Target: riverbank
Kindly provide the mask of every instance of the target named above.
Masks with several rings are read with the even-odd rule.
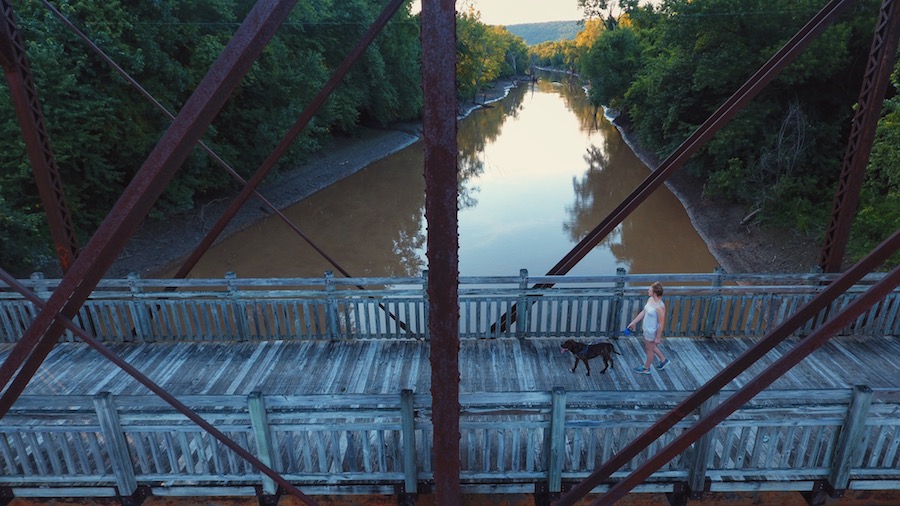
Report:
[[[816,241],[793,230],[764,225],[748,216],[750,212],[743,206],[721,199],[713,199],[703,193],[703,183],[679,170],[665,184],[683,205],[694,227],[706,243],[711,253],[722,268],[731,273],[802,273],[811,272],[817,264],[821,246]],[[640,147],[633,132],[626,126],[617,121],[614,113],[607,116],[631,149],[653,171],[659,167],[661,160],[653,153]]]
[[[285,170],[265,181],[257,190],[276,208],[284,209],[349,176],[377,161],[408,147],[422,138],[421,122],[395,123],[387,128],[363,128],[355,137],[336,137],[330,145],[313,155],[303,164],[293,169]],[[164,220],[146,220],[108,271],[105,277],[122,278],[134,272],[145,278],[151,278],[180,265],[192,252],[236,197],[236,192],[230,196],[201,203],[191,210]],[[272,213],[261,202],[252,197],[232,219],[216,242],[220,241],[248,227]],[[457,114],[460,119],[486,104],[503,99],[516,82],[502,81],[484,87],[480,94],[481,104],[461,103]],[[60,273],[44,273],[49,277],[57,277]]]
[[[741,224],[745,211],[739,206],[709,200],[702,195],[702,188],[685,176],[678,174],[667,185],[685,207],[693,224],[721,266],[729,272],[808,272],[814,264],[819,248],[810,241],[789,232],[764,228],[753,222]],[[383,129],[365,129],[355,138],[335,138],[332,145],[311,157],[306,163],[291,170],[282,172],[258,189],[277,209],[284,209],[353,174],[374,162],[409,146],[421,139],[421,123],[402,123]],[[121,278],[134,271],[144,277],[153,277],[184,261],[233,200],[232,196],[203,203],[193,210],[163,221],[147,221],[129,242],[123,252],[107,273],[107,277]],[[220,240],[240,231],[268,215],[267,209],[260,202],[250,199],[221,234]],[[648,167],[655,168],[659,163],[651,154],[639,149],[628,129],[616,125],[625,140]],[[512,83],[496,83],[480,94],[486,104],[504,97]],[[460,107],[459,116],[464,117],[480,106],[470,104]]]

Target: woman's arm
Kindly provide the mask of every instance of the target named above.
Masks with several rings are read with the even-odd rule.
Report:
[[[645,311],[643,308],[634,319],[628,324],[627,328],[634,330],[636,323],[642,320],[644,316]]]

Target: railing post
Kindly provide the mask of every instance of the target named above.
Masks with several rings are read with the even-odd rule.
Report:
[[[606,333],[617,340],[622,328],[622,313],[624,309],[624,299],[625,277],[628,271],[624,268],[620,267],[615,271],[618,278],[615,284],[614,293],[610,309],[610,314],[607,323]]]
[[[825,309],[802,325],[796,331],[796,336],[801,338],[807,335],[820,324],[828,320],[831,311],[830,306]],[[822,266],[816,265],[811,268],[809,273],[813,275],[819,275],[823,274]],[[816,296],[814,293],[809,295],[805,301],[798,302],[797,307],[801,306]],[[813,279],[806,283],[811,286],[819,286],[820,282]],[[836,303],[836,299],[832,304]]]
[[[235,321],[235,325],[239,334],[239,340],[248,340],[250,336],[250,331],[244,306],[238,298],[237,287],[234,281],[238,278],[235,272],[226,272],[225,276],[227,289],[229,297],[233,300],[232,306]]]
[[[257,391],[252,391],[248,397],[248,406],[251,423],[255,436],[257,444],[257,456],[262,463],[273,470],[280,471],[273,463],[274,448],[271,438],[264,399],[261,392]],[[276,494],[277,490],[276,484],[271,478],[266,475],[262,475],[262,489],[264,494],[272,495]]]
[[[691,465],[688,474],[689,499],[701,499],[706,488],[706,475],[710,454],[713,433],[711,430],[694,443],[691,458]],[[706,400],[699,409],[699,417],[701,418],[711,411],[719,402],[719,394],[715,394]]]
[[[47,289],[47,284],[44,280],[45,278],[43,272],[35,272],[30,275],[30,278],[33,284],[33,291],[43,300],[47,300],[52,293]],[[28,327],[35,318],[40,309],[33,304],[27,301],[23,301],[28,313],[28,321],[21,322],[20,325],[23,329],[27,329]],[[15,342],[22,338],[22,334],[20,331],[19,335],[14,338],[10,336],[13,340],[11,342]]]
[[[129,287],[133,297],[130,306],[131,317],[134,325],[133,329],[134,337],[143,342],[147,335],[151,334],[151,328],[147,312],[142,310],[141,302],[135,296],[143,293],[143,289],[138,283],[140,276],[138,273],[131,272],[127,276],[129,283]]]
[[[42,299],[46,300],[52,293],[52,291],[48,290],[48,284],[45,279],[45,276],[43,272],[35,272],[30,275],[30,278],[33,284],[33,291]]]
[[[135,473],[127,443],[121,425],[119,417],[112,398],[112,394],[108,392],[101,392],[93,397],[93,402],[114,473],[119,494],[124,497],[134,495],[137,490],[137,483]]]
[[[430,320],[428,288],[429,271],[425,268],[422,272],[422,297],[424,321],[423,322],[423,332],[425,341],[430,341]]]
[[[553,387],[552,396],[550,431],[547,468],[548,468],[548,491],[551,495],[560,493],[562,473],[565,455],[565,425],[566,403],[566,390],[561,387]]]
[[[858,385],[853,388],[853,393],[845,420],[841,428],[837,446],[832,461],[832,466],[827,491],[831,497],[843,497],[845,491],[849,484],[850,472],[853,464],[863,450],[860,445],[865,432],[866,420],[873,395],[872,389],[865,385]]]
[[[711,295],[708,303],[709,307],[704,325],[700,333],[705,337],[710,338],[715,337],[722,300],[722,295]],[[712,287],[721,287],[723,283],[723,276],[726,271],[721,267],[716,267],[714,273],[716,276],[713,280]]]
[[[329,339],[336,339],[339,337],[338,314],[336,305],[335,294],[336,288],[333,282],[334,277],[332,271],[325,271],[324,276],[324,283],[326,291],[326,305],[325,309],[326,313],[326,334]]]
[[[519,295],[517,303],[516,320],[516,337],[521,340],[527,337],[528,330],[526,327],[529,320],[528,315],[529,305],[527,304],[528,274],[528,269],[520,269]]]
[[[401,392],[401,426],[403,446],[402,452],[403,456],[404,484],[406,494],[416,494],[417,490],[418,470],[416,458],[416,451],[414,417],[414,392],[410,389],[403,389]]]

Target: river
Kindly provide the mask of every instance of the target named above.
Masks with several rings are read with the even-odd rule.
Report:
[[[602,112],[590,107],[582,89],[555,81],[552,73],[533,83],[523,83],[502,100],[474,112],[460,122],[458,132],[460,179],[459,217],[460,271],[461,276],[516,276],[523,267],[533,275],[543,275],[648,176],[649,170],[634,154]],[[423,143],[419,141],[286,209],[284,213],[333,260],[354,277],[393,276],[417,276],[426,268],[423,163]],[[675,195],[662,186],[569,272],[574,275],[609,275],[621,266],[631,273],[711,273],[717,264]],[[230,271],[241,277],[321,277],[325,271],[339,272],[277,217],[269,217],[211,247],[189,276],[217,278]]]

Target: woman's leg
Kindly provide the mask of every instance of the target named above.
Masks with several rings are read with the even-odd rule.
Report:
[[[654,349],[657,345],[652,341],[644,339],[644,341],[646,356],[644,367],[645,368],[649,369],[652,364],[654,356]]]
[[[652,348],[652,353],[658,358],[660,362],[664,362],[666,361],[666,357],[664,355],[661,351],[657,343],[653,342],[652,344],[651,342]]]

